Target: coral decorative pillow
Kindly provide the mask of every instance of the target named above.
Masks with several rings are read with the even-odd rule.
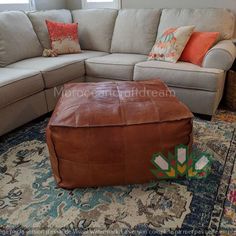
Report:
[[[211,47],[213,46],[220,34],[219,32],[194,32],[190,38],[190,39],[185,48],[180,58],[181,61],[190,62],[197,65],[201,66],[203,61],[204,57]]]
[[[47,28],[48,28],[49,36],[51,43],[51,49],[54,51],[58,54],[62,54],[77,53],[81,52],[81,48],[79,43],[78,32],[78,23],[70,23],[70,24],[55,22],[46,20]]]
[[[182,26],[184,27],[175,28],[171,28],[165,31],[162,36],[158,39],[149,55],[149,60],[155,60],[171,62],[176,63],[181,55],[188,41],[194,30],[195,26]]]

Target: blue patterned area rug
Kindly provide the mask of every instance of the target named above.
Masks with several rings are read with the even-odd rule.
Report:
[[[52,176],[47,148],[45,141],[45,128],[49,118],[43,118],[24,127],[1,139],[0,146],[0,235],[37,235],[37,233],[55,235],[113,235],[203,235],[207,233],[211,235],[235,235],[231,227],[221,228],[221,223],[224,218],[224,205],[229,187],[235,160],[236,146],[235,127],[229,123],[223,122],[209,122],[198,120],[194,120],[194,150],[211,153],[214,157],[212,172],[206,180],[188,180],[164,181],[143,185],[121,186],[101,188],[78,189],[71,191],[61,189],[57,187]],[[176,233],[169,232],[169,228]]]

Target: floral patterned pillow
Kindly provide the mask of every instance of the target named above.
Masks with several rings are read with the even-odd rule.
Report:
[[[195,28],[195,26],[182,26],[184,27],[172,28],[171,28],[165,31],[162,36],[158,39],[149,55],[149,60],[154,60],[165,61],[169,62],[176,63],[180,57]]]
[[[81,48],[79,43],[78,30],[78,23],[70,23],[70,24],[55,22],[46,20],[47,28],[48,28],[49,36],[51,43],[51,48],[55,53],[60,54],[64,54],[77,53],[81,52]]]

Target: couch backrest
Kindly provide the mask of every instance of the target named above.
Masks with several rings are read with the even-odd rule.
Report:
[[[160,37],[165,30],[171,27],[177,27],[185,25],[196,25],[196,31],[211,31],[220,32],[220,36],[219,40],[227,39],[231,39],[233,37],[234,31],[235,17],[233,13],[228,10],[224,9],[163,9],[158,30],[158,37]]]
[[[156,38],[158,25],[160,20],[161,10],[157,9],[123,9],[125,10],[120,10],[116,20],[112,41],[111,52],[116,53],[127,53],[148,54],[155,43]]]
[[[92,50],[108,52],[110,51],[111,40],[113,34],[114,26],[118,11],[110,9],[93,9],[89,10],[78,10],[72,11],[73,21],[79,24],[79,36],[81,48],[85,50]]]
[[[45,11],[29,12],[28,15],[33,25],[33,27],[43,47],[48,49],[51,48],[49,36],[46,24],[46,20],[48,20],[65,23],[70,23],[73,21],[72,20],[71,12],[68,10],[61,9],[63,10],[49,10]]]
[[[33,57],[42,56],[42,48],[38,39],[34,31],[31,23],[26,14],[22,12],[18,11],[12,11],[10,12],[4,12],[0,13],[0,67],[4,67],[8,65],[17,61]]]

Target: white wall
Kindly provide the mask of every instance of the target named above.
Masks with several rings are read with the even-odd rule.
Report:
[[[65,9],[66,7],[66,0],[35,0],[36,11],[37,10],[42,10],[59,9]],[[0,4],[0,13],[1,11],[12,10],[23,10],[28,11],[29,9],[29,8],[28,4]]]
[[[35,0],[36,10],[41,10],[58,9],[62,9],[66,8],[66,0]]]
[[[236,14],[236,0],[121,0],[122,4],[122,8],[174,8],[172,7],[179,8],[203,8],[210,7],[227,8],[233,10]],[[72,9],[76,9],[81,8],[81,0],[66,0],[67,2],[67,7]]]
[[[18,10],[29,11],[30,9],[28,4],[0,4],[0,12],[5,11],[16,11]]]
[[[234,10],[236,14],[236,1],[234,0],[122,0],[122,7],[125,8],[159,8],[174,8],[172,7],[179,8],[202,8],[211,7],[226,8]]]

